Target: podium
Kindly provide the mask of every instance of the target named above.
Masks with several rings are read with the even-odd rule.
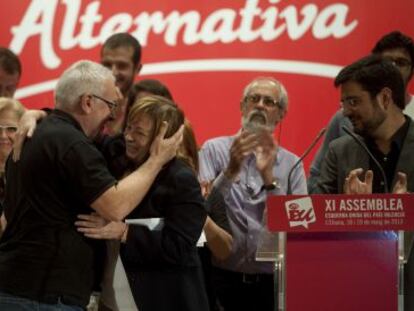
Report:
[[[330,311],[402,311],[410,309],[404,308],[404,268],[411,251],[412,237],[404,231],[414,231],[414,196],[409,194],[400,195],[388,194],[376,194],[372,195],[341,195],[269,196],[267,203],[267,230],[262,233],[257,252],[257,260],[266,261],[274,261],[277,279],[278,311],[301,311],[305,310]]]

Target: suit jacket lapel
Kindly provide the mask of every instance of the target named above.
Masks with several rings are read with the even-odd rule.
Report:
[[[401,150],[399,158],[397,163],[396,172],[393,179],[392,185],[390,185],[390,190],[391,192],[394,184],[395,184],[397,176],[397,172],[403,172],[407,174],[408,184],[408,191],[412,192],[414,184],[414,127],[414,123],[411,119],[408,131]]]

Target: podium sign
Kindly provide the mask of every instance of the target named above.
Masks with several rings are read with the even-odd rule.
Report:
[[[399,247],[398,234],[395,230],[414,230],[414,199],[412,195],[402,195],[382,194],[380,195],[351,195],[273,196],[268,198],[267,205],[268,225],[269,231],[287,233],[285,253],[282,257],[284,261],[284,293],[283,306],[278,310],[297,311],[307,310],[330,311],[360,310],[365,311],[397,311],[402,305],[402,297],[399,291],[399,268],[402,264],[399,260]]]
[[[414,196],[410,194],[401,195],[385,194],[376,194],[375,196],[369,195],[323,195],[301,196],[272,196],[268,198],[268,228],[272,231],[303,232],[379,231],[386,230],[401,230],[410,231],[414,230]]]

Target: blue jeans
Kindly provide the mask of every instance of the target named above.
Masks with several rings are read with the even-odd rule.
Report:
[[[76,306],[66,305],[59,302],[56,304],[50,304],[40,303],[36,301],[28,299],[15,296],[1,292],[0,293],[0,310],[9,311],[83,311],[82,307]]]

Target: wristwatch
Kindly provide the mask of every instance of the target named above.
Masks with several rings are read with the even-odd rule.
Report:
[[[264,184],[261,188],[260,192],[265,191],[263,190],[267,191],[271,191],[277,189],[281,188],[280,187],[280,184],[278,180],[278,179],[275,178],[272,182],[271,184]]]
[[[258,193],[251,195],[252,199],[257,199],[262,192],[266,191],[266,192],[281,188],[280,187],[280,184],[278,179],[275,178],[271,184],[267,184],[262,185]]]

